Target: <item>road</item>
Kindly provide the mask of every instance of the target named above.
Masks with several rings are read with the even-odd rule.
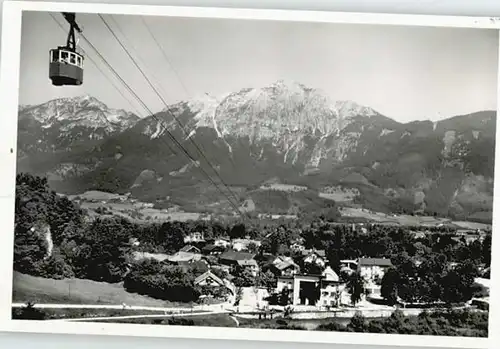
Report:
[[[59,319],[47,320],[50,321],[66,321],[64,322],[73,321],[97,321],[112,320],[135,319],[157,318],[161,318],[168,317],[168,318],[175,317],[188,317],[208,315],[221,314],[230,313],[230,311],[224,310],[222,311],[213,311],[189,313],[171,314],[157,314],[139,315],[121,316],[99,317],[87,317],[75,318]]]
[[[174,317],[184,317],[231,313],[232,310],[225,308],[231,304],[219,304],[195,306],[191,308],[154,307],[139,306],[119,305],[85,304],[34,304],[34,308],[49,309],[101,309],[124,310],[139,310],[164,312],[164,314],[158,313],[154,314],[132,315],[101,317],[89,317],[71,318],[47,320],[48,321],[92,321],[115,320],[130,319],[151,318]],[[13,303],[12,307],[16,308],[25,307],[26,303]],[[238,327],[239,323],[235,318],[231,317]]]
[[[221,304],[201,305],[190,307],[159,307],[139,306],[123,305],[125,304],[115,305],[91,304],[50,304],[36,303],[33,307],[44,309],[100,309],[123,310],[140,310],[147,311],[170,312],[174,313],[179,312],[222,311],[226,311],[231,305],[228,303]],[[26,303],[12,303],[12,307],[17,308],[25,307]]]

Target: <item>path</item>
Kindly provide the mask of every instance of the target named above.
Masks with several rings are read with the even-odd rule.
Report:
[[[90,317],[75,318],[59,319],[47,320],[50,321],[63,321],[67,322],[78,321],[85,321],[83,322],[92,321],[115,320],[131,319],[152,318],[158,318],[169,317],[167,318],[176,317],[187,317],[208,315],[221,314],[229,313],[229,311],[223,310],[225,311],[220,311],[202,312],[194,313],[172,314],[157,314],[139,315],[121,316],[99,317]]]
[[[122,304],[69,304],[47,303],[36,303],[32,306],[36,308],[47,309],[102,309],[125,310],[141,310],[152,311],[175,312],[209,311],[221,311],[231,304],[196,305],[188,308],[162,307],[153,307]],[[12,308],[22,308],[26,306],[26,303],[12,303]]]
[[[236,323],[236,327],[239,327],[239,323],[240,324],[238,319],[235,317],[231,315],[229,317]]]

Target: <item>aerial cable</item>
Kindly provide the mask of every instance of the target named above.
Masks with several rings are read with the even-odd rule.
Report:
[[[127,89],[136,99],[143,107],[144,109],[148,111],[151,116],[161,124],[160,120],[158,120],[154,114],[147,106],[143,101],[127,83],[123,79],[120,75],[111,65],[106,59],[92,43],[86,37],[82,32],[80,34],[82,38],[95,52],[108,67],[113,74],[118,78]],[[185,150],[180,143],[178,143],[174,136],[170,132],[166,127],[167,132],[173,141],[183,150],[187,153],[186,155],[190,158],[189,154]],[[203,169],[198,167],[219,191],[220,191],[217,185]],[[177,155],[177,152],[166,142],[164,142],[172,152],[172,153]],[[62,27],[51,13],[51,16],[62,29]],[[241,212],[236,205],[236,210],[241,216]],[[231,200],[228,199],[229,203],[234,207],[235,207]],[[93,61],[94,64],[98,65]]]
[[[134,52],[137,59],[137,60],[141,62],[143,66],[146,66],[143,59],[142,59],[140,54],[136,51],[139,51],[131,41],[127,39],[127,37],[125,33],[118,22],[113,16],[109,16],[110,20],[114,23],[114,25],[119,33],[120,33],[122,37],[128,44],[131,48],[130,50]],[[157,84],[159,90],[165,94],[165,91],[162,86],[160,82],[157,78],[156,80],[156,84]]]
[[[187,134],[185,127],[175,115],[171,110],[168,104],[157,90],[154,85],[134,58],[130,53],[125,46],[114,32],[101,14],[99,16],[105,25],[115,38],[131,60],[134,64],[139,70],[151,87],[158,96],[165,106],[167,112],[170,113],[175,120],[180,126],[183,131]],[[224,181],[216,169],[211,163],[208,159],[195,141],[189,136],[189,139],[219,179],[224,186],[230,193],[237,202],[239,201],[238,197],[234,193]]]
[[[175,120],[181,127],[182,130],[187,134],[184,126],[170,109],[168,104],[158,91],[147,75],[134,58],[129,51],[118,37],[116,34],[106,21],[103,16],[99,14],[99,16],[105,25],[118,42],[122,48],[136,67],[141,73],[156,94],[164,104],[167,112],[170,113]],[[223,183],[222,179],[210,162],[206,157],[198,146],[193,139],[189,138],[189,139],[198,150],[205,160]]]
[[[150,109],[144,102],[130,86],[111,65],[106,59],[92,43],[87,38],[82,32],[80,35],[85,42],[93,49],[98,56],[107,66],[110,70],[120,81],[124,86],[141,105],[145,109],[149,115],[154,116],[154,113]],[[178,154],[171,146],[171,145],[165,142],[174,155]]]
[[[164,124],[156,116],[147,106],[137,94],[130,86],[111,65],[106,59],[99,51],[82,32],[81,35],[82,38],[96,53],[129,91],[142,105],[157,122],[161,125]],[[171,139],[196,166],[210,181],[228,200],[228,201],[235,209],[240,215],[242,214],[238,207],[234,204],[230,198],[221,191],[217,184],[213,180],[206,172],[203,168],[200,167],[183,146],[182,146],[168,129],[168,127],[164,126],[166,131]],[[169,143],[165,142],[165,143],[175,155],[177,152],[172,149]]]
[[[115,38],[131,60],[141,73],[154,91],[165,105],[166,109],[178,123],[185,132],[185,128],[184,126],[170,109],[168,105],[149,78],[141,68],[140,66],[120,40],[106,21],[100,13],[99,16],[105,25]],[[220,176],[218,172],[215,168],[206,157],[203,153],[199,147],[191,137],[189,139],[197,149],[202,156],[220,180],[221,182],[236,200],[238,203],[238,199],[234,193],[227,185]],[[188,157],[196,164],[198,164],[187,151],[179,144],[184,150]],[[208,174],[207,175],[211,182],[215,183]],[[241,212],[236,205],[237,211],[241,213]],[[231,200],[229,201],[234,205]],[[219,187],[216,185],[217,189]],[[225,195],[229,199],[230,198]]]
[[[121,81],[129,90],[135,96],[139,99],[143,106],[160,125],[164,125],[145,104],[142,100],[121,77],[105,58],[100,53],[97,49],[86,37],[82,35],[82,37],[94,50],[108,66],[118,77]],[[165,130],[168,134],[174,143],[182,149],[187,157],[196,164],[196,162],[183,147],[175,138],[171,133],[166,126],[164,126]],[[220,192],[220,190],[217,185],[205,171],[201,167],[197,166],[202,172],[212,183]],[[171,150],[175,154],[177,155],[177,151],[173,150],[169,143],[165,142],[160,138]],[[228,200],[233,207],[235,207],[231,200]],[[236,211],[240,212],[237,206],[236,207]]]
[[[188,90],[186,86],[183,82],[178,73],[174,68],[169,59],[165,51],[162,46],[157,39],[147,22],[143,16],[140,16],[140,17],[146,28],[149,33],[160,50],[164,58],[167,62],[171,69],[173,71],[187,96],[189,96]]]
[[[153,31],[143,16],[141,16],[141,19],[148,32],[159,49],[163,57],[172,70],[176,76],[186,95],[186,96],[190,96],[189,90],[181,78],[180,75],[174,67],[165,51],[163,47],[159,42]],[[229,157],[229,159],[233,167],[233,169],[236,169],[236,165],[231,157]],[[218,106],[216,107],[214,111],[214,115],[215,117],[216,113]]]

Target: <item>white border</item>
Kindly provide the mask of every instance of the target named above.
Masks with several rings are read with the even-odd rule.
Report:
[[[58,322],[28,321],[11,321],[11,309],[13,242],[13,230],[15,174],[16,163],[17,123],[21,30],[22,10],[60,12],[64,11],[94,13],[211,18],[249,19],[333,23],[378,24],[490,29],[500,30],[500,18],[480,17],[344,13],[309,11],[241,9],[103,4],[91,3],[72,3],[3,1],[3,28],[1,59],[0,104],[2,111],[0,118],[0,222],[3,228],[0,233],[0,273],[5,276],[0,285],[0,330],[20,332],[74,334],[115,335],[209,339],[220,339],[320,343],[390,345],[460,348],[492,348],[498,329],[494,324],[500,324],[499,303],[500,289],[497,280],[500,275],[497,269],[500,264],[500,257],[492,253],[492,262],[493,266],[489,329],[489,338],[472,338],[433,336],[369,334],[256,329],[203,327],[161,326],[130,324],[109,324]],[[500,147],[497,140],[495,152],[495,184],[500,181]],[[493,238],[492,251],[500,250],[500,239]],[[495,203],[493,209],[494,217],[500,217],[500,206]],[[500,186],[495,186],[494,197],[500,197]],[[493,230],[497,231],[498,219],[493,219]],[[500,127],[497,127],[497,139],[500,140]]]

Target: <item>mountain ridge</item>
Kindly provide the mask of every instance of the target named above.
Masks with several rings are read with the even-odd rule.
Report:
[[[355,202],[379,210],[436,213],[467,217],[475,214],[491,216],[492,188],[496,118],[496,111],[484,111],[451,117],[437,122],[428,121],[398,122],[370,108],[351,101],[335,101],[319,90],[297,83],[279,81],[268,86],[242,89],[218,99],[208,95],[196,100],[179,102],[151,117],[140,118],[126,111],[107,108],[105,104],[90,96],[52,102],[57,108],[34,106],[20,109],[20,126],[18,170],[48,175],[57,190],[70,192],[98,189],[126,192],[150,201],[165,202],[167,197],[183,197],[179,202],[194,202],[204,191],[206,196],[214,195],[190,161],[167,147],[164,126],[178,139],[201,166],[214,176],[212,165],[224,181],[233,187],[253,189],[273,177],[284,183],[303,184],[317,192],[333,185],[359,189],[361,193]],[[102,114],[120,123],[114,129],[100,119]],[[198,154],[191,141],[199,145],[210,164]],[[181,129],[172,113],[186,128]],[[63,123],[59,120],[62,114],[67,116]],[[192,188],[181,193],[179,188]],[[241,200],[247,199],[242,189]],[[217,198],[211,205],[223,199]]]

